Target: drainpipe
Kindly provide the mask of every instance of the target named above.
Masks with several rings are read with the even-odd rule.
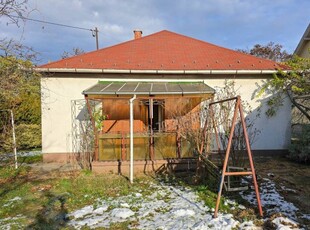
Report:
[[[149,109],[150,125],[150,149],[149,147],[150,153],[150,158],[153,163],[154,158],[153,160],[154,152],[154,138],[153,123],[154,113],[153,100],[151,97],[149,100]]]
[[[134,119],[133,114],[133,101],[136,99],[136,95],[135,95],[129,100],[130,106],[130,183],[133,183],[133,123]]]

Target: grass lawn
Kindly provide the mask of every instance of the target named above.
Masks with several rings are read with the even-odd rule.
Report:
[[[177,178],[165,177],[158,178],[153,175],[146,176],[142,174],[135,179],[134,184],[130,184],[127,178],[118,175],[110,174],[98,175],[86,170],[79,171],[73,170],[61,171],[59,170],[41,171],[34,167],[31,167],[29,163],[41,161],[35,157],[34,159],[23,159],[24,164],[16,171],[13,166],[4,166],[0,168],[0,225],[5,226],[7,223],[13,229],[27,228],[32,229],[74,229],[65,225],[68,217],[67,214],[91,204],[95,210],[96,200],[111,200],[126,196],[131,194],[140,193],[144,198],[156,192],[149,187],[150,183],[159,184],[159,181],[178,186],[190,187],[208,207],[214,208],[217,195],[215,191],[206,185],[193,185]],[[257,162],[257,169],[262,176],[270,172],[274,173],[274,179],[278,179],[283,183],[282,171],[283,165],[285,163],[288,170],[290,164],[294,172],[291,176],[295,175],[299,178],[302,175],[295,171],[300,170],[308,177],[308,167],[295,166],[294,164],[278,160],[272,160]],[[230,194],[230,197],[238,202],[237,207],[241,202],[248,208],[244,210],[232,207],[225,199],[221,199],[220,211],[224,213],[228,212],[233,214],[235,219],[241,221],[239,222],[253,220],[257,226],[262,225],[257,218],[256,206],[252,208],[247,204],[237,195],[233,198]],[[133,224],[126,221],[120,223],[111,223],[110,229],[127,229],[128,225]],[[300,180],[293,180],[296,191],[300,191],[297,183],[301,181]],[[169,201],[169,197],[159,197],[164,201]],[[278,168],[273,166],[281,162]],[[287,176],[287,169],[283,172]],[[291,187],[292,183],[285,186]],[[111,206],[107,210],[115,208]],[[45,167],[43,163],[40,167]],[[168,210],[158,210],[161,212]]]
[[[1,224],[14,222],[17,230],[21,226],[27,226],[32,229],[54,229],[63,225],[67,214],[73,211],[89,205],[93,205],[97,199],[105,200],[109,198],[125,196],[139,191],[143,196],[152,194],[154,191],[150,190],[147,183],[143,183],[143,181],[158,183],[158,178],[151,176],[141,175],[135,178],[134,184],[130,184],[126,177],[112,174],[97,175],[89,171],[71,171],[61,172],[57,170],[47,173],[39,173],[28,166],[21,166],[17,171],[12,167],[2,167],[0,170],[0,216]],[[215,204],[216,194],[208,190],[208,186],[199,186],[194,188],[198,193],[200,198],[212,208]],[[229,211],[229,207],[224,205],[222,201],[222,211]],[[123,229],[117,224],[113,224],[112,229]],[[180,181],[175,183],[183,184]]]
[[[143,187],[144,184],[138,183],[131,185],[126,178],[119,176],[110,174],[104,175],[96,175],[88,171],[74,172],[53,173],[49,175],[36,175],[29,166],[23,166],[16,170],[11,167],[2,167],[0,170],[0,208],[0,219],[3,219],[20,215],[26,217],[19,219],[24,227],[34,225],[33,227],[47,224],[51,225],[60,223],[53,223],[61,220],[66,213],[93,203],[97,198],[104,199],[109,197],[122,196],[137,190],[142,190],[149,193],[148,189]],[[135,181],[143,180],[152,178],[140,177]]]

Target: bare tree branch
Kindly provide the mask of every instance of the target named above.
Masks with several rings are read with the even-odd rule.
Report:
[[[268,44],[264,45],[256,44],[250,49],[237,49],[237,51],[248,54],[258,57],[275,61],[280,62],[286,61],[290,59],[292,56],[291,54],[287,53],[287,51],[286,50],[282,50],[283,46],[279,44],[275,44],[274,42],[269,42]]]
[[[287,89],[287,93],[290,99],[294,106],[296,106],[297,109],[309,120],[310,120],[310,116],[307,111],[302,107],[304,106],[302,106],[298,103],[296,101],[292,96],[290,91],[288,90]]]
[[[0,19],[3,15],[4,16],[8,18],[10,23],[16,24],[18,26],[19,21],[21,20],[28,11],[28,7],[27,6],[28,0],[0,0]]]

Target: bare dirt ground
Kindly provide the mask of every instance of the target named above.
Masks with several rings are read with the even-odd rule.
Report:
[[[310,166],[293,162],[288,159],[284,157],[279,156],[277,157],[261,157],[255,159],[255,166],[258,176],[262,178],[269,178],[275,182],[277,189],[280,193],[287,201],[291,202],[300,209],[300,211],[306,214],[310,214]]]

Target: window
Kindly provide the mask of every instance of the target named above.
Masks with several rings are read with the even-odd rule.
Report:
[[[148,110],[148,127],[154,131],[157,132],[163,131],[163,127],[164,127],[163,123],[164,119],[164,100],[156,100],[150,99],[144,101],[143,104],[148,107],[147,112]]]

